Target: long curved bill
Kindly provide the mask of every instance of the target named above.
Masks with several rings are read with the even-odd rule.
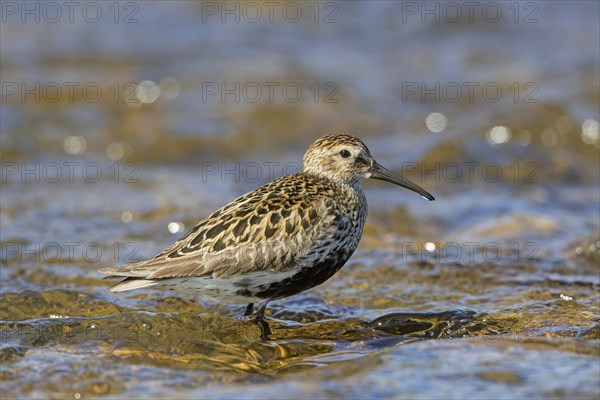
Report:
[[[378,179],[382,180],[404,187],[413,191],[419,194],[424,198],[430,201],[435,200],[433,196],[425,190],[419,186],[405,178],[401,176],[396,174],[382,166],[376,162],[374,162],[370,170],[370,178]]]

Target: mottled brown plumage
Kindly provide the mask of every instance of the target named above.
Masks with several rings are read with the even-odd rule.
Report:
[[[99,271],[111,277],[123,277],[127,279],[110,289],[115,292],[146,287],[166,288],[197,295],[203,299],[226,303],[246,303],[261,302],[259,313],[261,318],[268,300],[290,296],[325,282],[344,265],[358,245],[367,214],[367,204],[361,183],[364,178],[382,179],[414,190],[429,200],[434,200],[431,195],[416,185],[382,167],[374,161],[367,147],[359,139],[349,135],[328,135],[317,140],[306,152],[301,173],[286,176],[267,184],[240,197],[207,217],[171,246],[150,260],[118,267],[107,268]]]

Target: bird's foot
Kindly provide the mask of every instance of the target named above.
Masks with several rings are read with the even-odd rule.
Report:
[[[252,318],[254,307],[254,303],[249,303],[246,308],[244,313],[244,317],[251,317],[252,321],[258,326],[261,332],[261,340],[265,341],[269,339],[269,335],[271,335],[271,331],[269,325],[264,316],[267,303],[267,301],[260,303],[256,313]]]
[[[271,331],[268,322],[263,318],[259,318],[257,317],[252,320],[256,323],[260,330],[261,334],[260,338],[263,342],[269,340],[269,335],[271,335]]]

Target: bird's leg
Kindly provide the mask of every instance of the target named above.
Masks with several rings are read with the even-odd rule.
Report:
[[[248,317],[252,316],[254,308],[254,303],[249,303],[247,306],[243,315],[244,317]]]
[[[268,340],[271,333],[270,328],[267,322],[264,318],[265,311],[268,301],[269,300],[259,303],[258,310],[254,317],[254,321],[258,326],[261,332],[261,340]]]
[[[267,304],[268,304],[268,300],[260,303],[259,304],[258,310],[255,316],[256,318],[260,319],[264,319],[264,316]]]

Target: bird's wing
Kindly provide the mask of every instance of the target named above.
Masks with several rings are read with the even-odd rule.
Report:
[[[248,272],[264,270],[281,271],[294,267],[315,252],[314,246],[320,246],[325,239],[346,235],[353,225],[349,217],[338,208],[332,198],[316,191],[298,195],[299,191],[278,193],[263,187],[241,197],[208,217],[175,243],[152,259],[119,267],[107,268],[99,271],[111,276],[153,279],[210,275],[216,278]]]

